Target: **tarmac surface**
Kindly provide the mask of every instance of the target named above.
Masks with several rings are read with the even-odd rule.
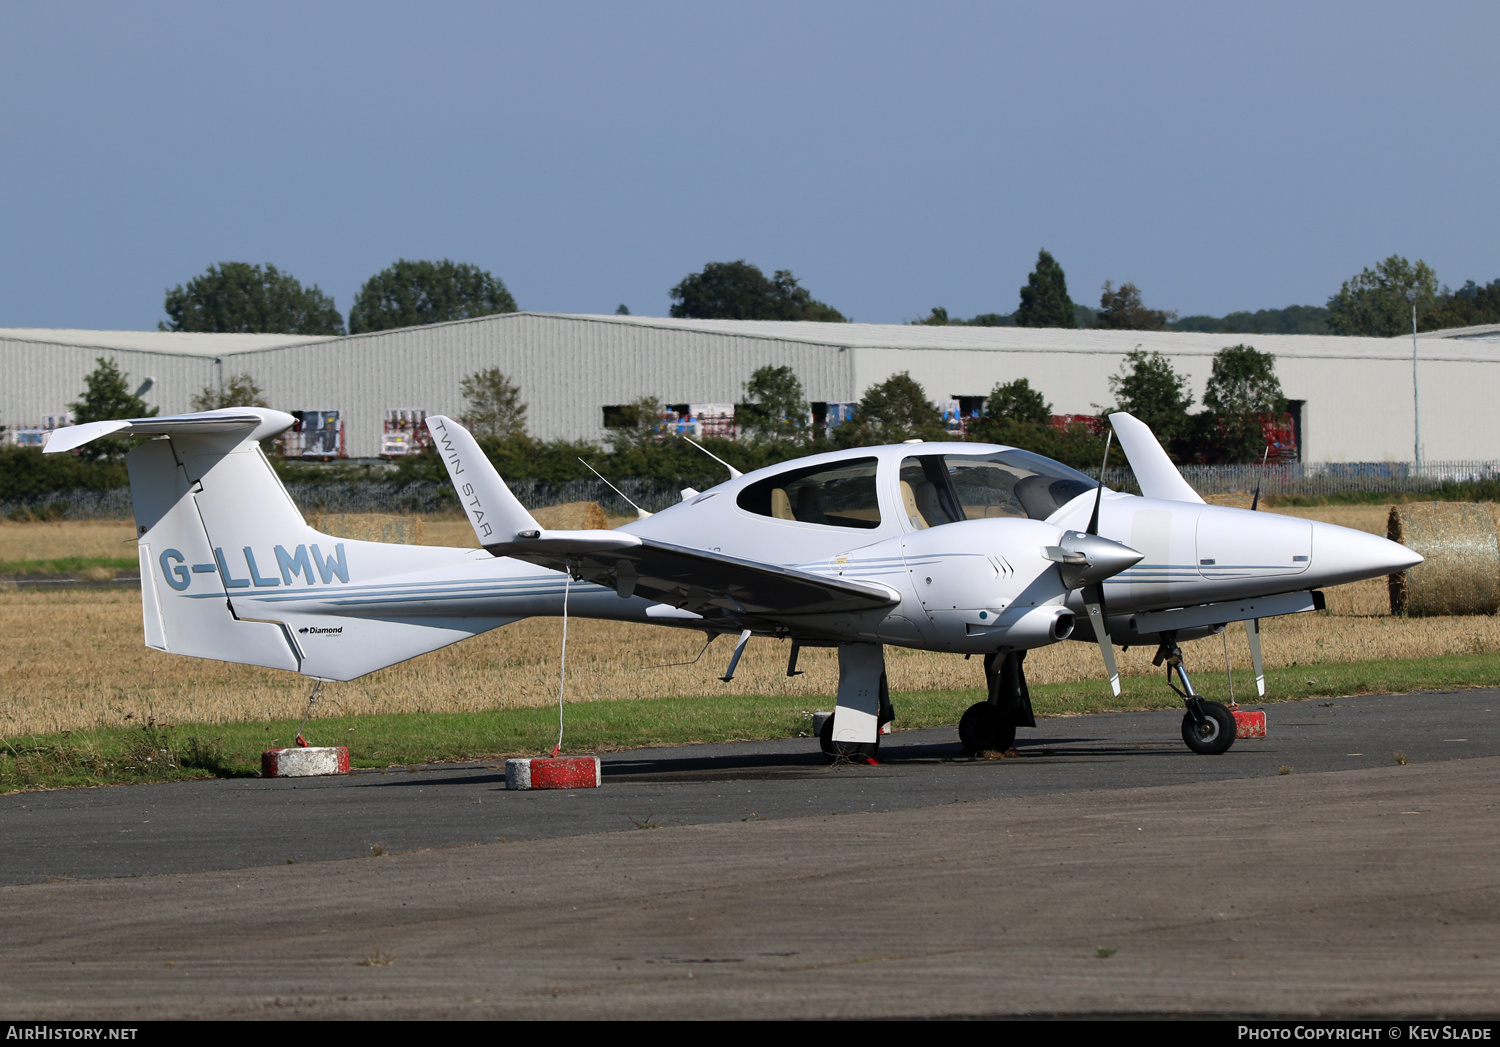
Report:
[[[1194,757],[1179,741],[1180,712],[1045,719],[1009,760],[965,760],[951,730],[898,732],[884,740],[881,766],[825,766],[811,739],[636,751],[607,756],[601,790],[507,793],[497,766],[436,767],[317,780],[227,780],[0,797],[1,1014],[29,1019],[192,1017],[974,1017],[1012,1015],[1500,1016],[1500,692],[1478,690],[1267,705],[1269,738],[1240,741],[1223,757]]]

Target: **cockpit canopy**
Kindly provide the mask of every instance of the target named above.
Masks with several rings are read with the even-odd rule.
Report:
[[[1015,449],[966,454],[916,453],[902,458],[898,474],[899,502],[912,527],[924,529],[958,521],[1008,517],[1044,520],[1065,504],[1097,484],[1085,474],[1040,455]],[[746,511],[773,518],[840,527],[874,529],[882,524],[878,491],[879,459],[871,455],[791,469],[751,482],[740,491],[736,503]]]
[[[907,456],[902,460],[899,479],[903,507],[912,524],[919,529],[965,520],[1012,517],[1043,520],[1081,493],[1096,488],[1096,482],[1080,472],[1048,458],[1026,451],[1012,449],[971,455],[941,454]]]

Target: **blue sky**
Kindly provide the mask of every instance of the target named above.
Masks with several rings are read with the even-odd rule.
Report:
[[[1064,265],[1074,300],[1096,305],[1103,280],[1137,282],[1148,305],[1187,314],[1323,303],[1345,278],[1393,253],[1425,259],[1449,285],[1500,278],[1494,193],[1500,154],[1490,114],[1500,88],[1500,8],[1493,4],[1291,3],[982,4],[780,3],[10,4],[0,7],[0,326],[150,329],[162,315],[163,292],[222,260],[270,262],[333,295],[344,313],[363,280],[399,257],[472,261],[501,277],[524,309],[665,315],[671,286],[706,262],[744,258],[767,270],[790,268],[814,294],[860,321],[903,322],[942,304],[954,315],[1011,311],[1041,246]]]

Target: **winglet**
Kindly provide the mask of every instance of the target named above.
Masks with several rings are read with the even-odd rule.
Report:
[[[1203,504],[1204,500],[1184,479],[1148,426],[1128,413],[1118,412],[1109,416],[1111,422],[1144,496],[1150,498]]]
[[[538,537],[541,527],[509,489],[482,451],[473,436],[461,425],[446,416],[437,415],[427,417],[426,423],[433,437],[435,445],[481,545],[487,547],[514,542],[520,536]]]

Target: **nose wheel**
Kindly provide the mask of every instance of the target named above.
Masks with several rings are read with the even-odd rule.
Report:
[[[1226,707],[1219,703],[1205,700],[1195,692],[1183,665],[1182,652],[1176,643],[1174,634],[1164,633],[1162,642],[1153,660],[1154,665],[1166,664],[1169,686],[1183,698],[1186,709],[1181,728],[1184,741],[1192,752],[1202,755],[1217,755],[1226,752],[1236,739],[1237,727],[1233,716]],[[1174,672],[1183,685],[1180,689],[1172,679]]]
[[[1192,711],[1185,713],[1182,723],[1182,737],[1190,750],[1200,755],[1215,755],[1225,752],[1231,745],[1236,735],[1236,725],[1232,715],[1223,704],[1200,700],[1202,719],[1195,717]]]

